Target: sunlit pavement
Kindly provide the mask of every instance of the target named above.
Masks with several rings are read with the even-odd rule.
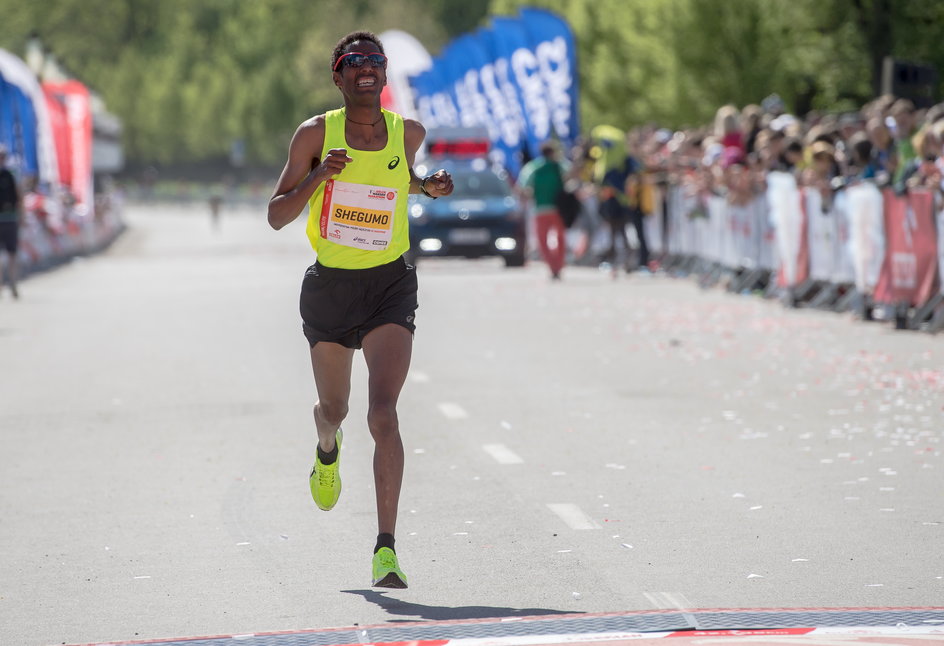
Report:
[[[412,587],[396,594],[367,589],[375,530],[364,364],[357,359],[344,453],[344,491],[336,509],[325,515],[310,500],[307,479],[313,448],[311,370],[296,311],[299,285],[311,255],[300,224],[272,233],[260,212],[225,213],[219,232],[199,207],[134,209],[128,231],[106,254],[24,280],[19,301],[0,299],[0,645],[172,640],[195,635],[225,635],[235,643],[334,644],[477,639],[554,643],[617,638],[783,640],[840,639],[820,631],[802,635],[700,635],[698,629],[870,627],[879,643],[904,643],[944,621],[944,572],[941,440],[944,424],[944,336],[902,332],[826,312],[784,310],[778,303],[699,288],[691,281],[572,268],[556,283],[539,264],[507,271],[496,261],[422,261],[413,366],[399,406],[407,460],[396,549]],[[753,617],[726,615],[711,624],[699,608],[822,608],[824,614]],[[857,615],[832,608],[930,608],[920,614]]]

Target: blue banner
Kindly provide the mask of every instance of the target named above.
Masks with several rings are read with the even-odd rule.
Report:
[[[21,88],[8,82],[0,74],[0,142],[7,148],[9,167],[18,174],[38,176],[37,144],[37,124],[35,111],[31,101]]]
[[[521,10],[522,22],[529,36],[537,58],[538,73],[543,83],[546,94],[546,101],[553,130],[562,141],[571,141],[579,135],[578,108],[578,74],[576,56],[576,43],[569,25],[557,15],[547,11],[527,8]]]
[[[428,129],[440,126],[485,126],[491,140],[493,158],[514,174],[521,168],[523,156],[537,156],[541,142],[555,138],[569,147],[579,134],[576,45],[568,23],[548,10],[524,9],[518,17],[494,17],[489,27],[465,35],[451,42],[434,61],[430,69],[410,79],[420,119]]]

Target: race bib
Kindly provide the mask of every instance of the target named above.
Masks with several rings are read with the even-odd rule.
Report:
[[[366,250],[385,250],[392,240],[393,224],[398,195],[398,191],[392,188],[352,183],[335,180],[328,180],[325,185],[322,210],[320,221],[320,231],[322,238],[345,246]]]

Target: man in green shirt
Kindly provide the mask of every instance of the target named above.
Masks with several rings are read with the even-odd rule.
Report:
[[[557,159],[558,153],[554,143],[548,142],[541,146],[539,157],[529,162],[523,167],[519,176],[519,185],[525,189],[534,206],[534,228],[540,253],[551,271],[552,279],[559,280],[565,261],[566,246],[565,227],[556,203],[558,197],[564,186],[565,170]]]

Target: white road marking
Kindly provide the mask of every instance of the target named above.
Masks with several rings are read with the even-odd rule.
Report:
[[[468,417],[467,412],[462,407],[457,404],[449,402],[444,402],[437,405],[442,414],[446,417],[453,420],[464,419]]]
[[[410,376],[412,381],[418,383],[426,383],[430,381],[429,377],[426,373],[419,371],[410,371]]]
[[[523,463],[523,459],[503,444],[486,444],[481,448],[500,464],[519,464]]]
[[[560,517],[571,529],[578,530],[583,530],[600,529],[599,525],[589,517],[576,505],[568,503],[548,503],[548,508]]]
[[[656,609],[674,609],[683,610],[692,607],[690,602],[682,593],[676,592],[645,592],[644,595]]]

